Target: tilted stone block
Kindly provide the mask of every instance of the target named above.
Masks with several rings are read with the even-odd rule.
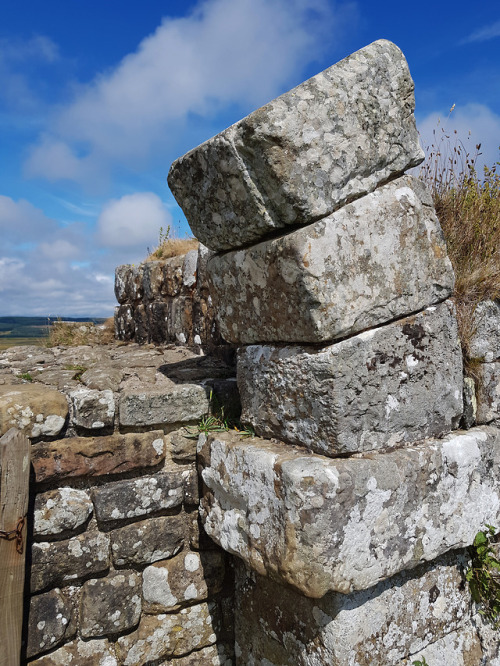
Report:
[[[94,476],[123,473],[140,468],[154,467],[165,459],[165,447],[163,431],[152,431],[145,433],[118,434],[100,437],[80,437],[68,438],[48,443],[40,443],[32,446],[32,460],[37,482],[57,481],[71,477]]]
[[[231,249],[255,242],[271,233],[314,222],[421,162],[424,156],[419,144],[413,113],[414,107],[413,83],[404,56],[395,45],[380,39],[279,97],[174,162],[169,173],[168,182],[196,237],[209,248],[217,251]]]
[[[239,556],[255,571],[291,585],[308,597],[319,598],[329,591],[347,593],[368,588],[397,573],[433,559],[453,549],[469,546],[477,533],[486,523],[498,526],[500,522],[500,482],[497,472],[500,461],[500,431],[488,425],[395,451],[345,459],[333,459],[306,453],[288,445],[257,439],[246,439],[230,433],[200,437],[200,457],[205,492],[200,504],[206,531],[225,550]]]
[[[93,512],[93,507],[89,494],[83,490],[67,487],[36,494],[34,513],[34,525],[33,529],[34,535],[40,536],[49,535],[55,535],[82,527]]]
[[[446,302],[416,315],[358,335],[327,347],[299,347],[249,346],[238,350],[238,382],[243,410],[242,421],[251,424],[259,436],[279,438],[325,455],[335,455],[377,449],[446,433],[458,426],[462,412],[462,358],[453,306]]]
[[[260,243],[249,248],[212,256],[207,263],[215,309],[222,336],[229,342],[243,344],[263,342],[323,342],[346,336],[420,310],[450,296],[454,282],[454,275],[430,195],[423,184],[413,177],[405,176],[382,187],[325,218],[287,235]]]
[[[220,615],[216,603],[203,603],[182,610],[178,613],[155,615],[143,615],[138,629],[126,636],[120,637],[116,644],[117,655],[122,666],[142,666],[147,663],[187,654],[192,651],[201,649],[215,643],[220,624]]]
[[[392,665],[420,650],[427,654],[426,648],[431,643],[462,627],[471,616],[471,602],[470,591],[463,583],[463,570],[471,564],[462,550],[458,555],[454,552],[412,570],[397,575],[369,589],[346,595],[331,592],[320,599],[310,599],[289,588],[249,571],[236,559],[236,591],[235,595],[236,648],[240,663],[247,665],[276,664],[283,666],[330,665],[347,666]],[[429,660],[429,666],[440,665],[451,662]]]

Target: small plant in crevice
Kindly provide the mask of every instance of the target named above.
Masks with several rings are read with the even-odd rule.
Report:
[[[493,547],[496,529],[492,526],[487,524],[486,529],[478,532],[470,549],[472,564],[465,574],[473,600],[480,606],[479,612],[496,629],[500,628],[500,561]]]
[[[82,374],[88,369],[84,366],[80,365],[66,365],[65,368],[67,370],[71,370],[75,371],[75,373],[72,378],[72,379],[76,381],[80,381]]]
[[[145,261],[152,261],[171,258],[171,257],[183,255],[189,251],[194,249],[198,249],[199,243],[195,238],[178,238],[171,234],[171,228],[169,224],[165,230],[161,226],[159,232],[158,245],[152,251],[148,248],[148,255]]]
[[[195,426],[188,426],[183,429],[187,432],[186,437],[193,439],[197,439],[200,433],[207,434],[211,432],[225,432],[234,431],[243,436],[251,437],[256,435],[251,427],[241,424],[239,417],[232,414],[226,414],[225,408],[211,391],[209,399],[209,412],[203,416],[199,423]]]
[[[426,659],[424,655],[421,660],[416,660],[412,662],[412,666],[429,666],[428,661],[427,663]]]
[[[33,382],[33,378],[31,374],[28,372],[24,373],[22,373],[17,375],[17,377],[25,381],[29,382]]]

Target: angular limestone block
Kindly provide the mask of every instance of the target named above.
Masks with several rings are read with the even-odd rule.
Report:
[[[230,433],[200,437],[199,454],[205,490],[201,503],[202,517],[207,534],[225,550],[240,557],[258,573],[290,585],[306,596],[320,598],[330,591],[346,593],[369,588],[387,578],[452,550],[470,545],[479,529],[487,523],[496,526],[500,525],[500,480],[497,472],[500,461],[500,430],[489,425],[394,451],[344,459],[333,459],[307,453],[288,445],[255,438],[249,439]]]
[[[247,344],[263,342],[322,342],[349,335],[422,309],[448,297],[453,289],[454,275],[430,195],[423,184],[413,177],[404,176],[315,223],[284,236],[263,242],[249,248],[210,257],[208,271],[217,319],[224,339],[232,343]]]
[[[133,304],[142,300],[144,294],[143,285],[143,266],[126,265],[119,265],[115,270],[115,295],[119,304]]]
[[[477,411],[476,420],[478,424],[486,423],[500,419],[500,361],[489,363],[482,363],[477,366],[475,370],[477,375]]]
[[[346,666],[391,665],[421,649],[426,655],[428,645],[461,628],[470,616],[470,591],[463,584],[463,569],[471,564],[462,550],[458,555],[454,552],[407,572],[403,572],[369,589],[346,595],[331,592],[320,599],[310,599],[289,588],[249,571],[240,562],[236,567],[236,648],[241,663],[246,665],[275,664],[282,666],[304,666],[308,664]],[[444,666],[445,661],[433,660],[428,665]]]
[[[238,357],[238,382],[243,410],[242,421],[252,425],[259,436],[279,438],[329,456],[372,450],[444,434],[458,427],[462,412],[462,357],[453,307],[446,302],[412,316],[325,347],[297,347],[251,346],[240,349]]]
[[[169,186],[186,216],[195,236],[209,248],[217,251],[237,248],[288,227],[307,224],[330,214],[345,203],[374,190],[377,186],[421,162],[424,156],[419,144],[413,113],[414,107],[413,84],[404,55],[393,43],[380,39],[279,97],[174,162],[168,177]]]
[[[77,427],[87,431],[99,430],[112,427],[114,422],[115,412],[115,404],[113,392],[109,389],[102,391],[98,391],[81,386],[69,393],[71,423]]]
[[[492,362],[500,357],[500,301],[489,301],[481,301],[476,307],[473,316],[473,333],[471,339],[468,344],[468,353],[471,358],[480,359],[487,362]]]

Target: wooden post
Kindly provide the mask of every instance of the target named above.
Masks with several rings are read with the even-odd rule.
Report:
[[[23,595],[25,568],[26,535],[27,531],[25,523],[28,505],[30,465],[30,444],[26,436],[13,427],[0,440],[1,485],[0,490],[0,666],[18,666],[20,662],[23,610]]]

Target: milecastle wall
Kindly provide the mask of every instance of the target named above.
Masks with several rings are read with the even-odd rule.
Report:
[[[173,163],[169,185],[201,244],[199,252],[116,270],[116,331],[121,343],[101,348],[10,351],[0,355],[0,410],[2,434],[13,425],[31,437],[33,468],[29,575],[32,587],[27,636],[27,661],[45,666],[65,664],[147,664],[273,666],[331,666],[406,665],[425,660],[429,666],[500,665],[499,635],[481,615],[465,581],[474,535],[488,524],[500,528],[500,304],[491,301],[478,304],[469,350],[475,361],[475,378],[465,377],[453,295],[454,274],[429,192],[409,170],[423,159],[414,120],[413,85],[404,56],[395,45],[381,39],[273,101]],[[198,426],[215,404],[224,405],[255,431],[255,436]]]

